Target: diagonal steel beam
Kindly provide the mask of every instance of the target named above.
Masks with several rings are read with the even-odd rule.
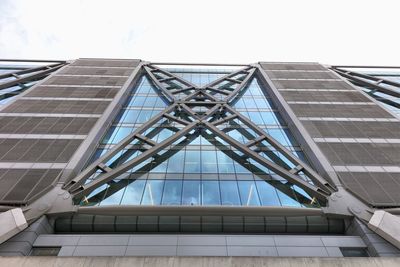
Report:
[[[154,75],[147,66],[143,66],[144,69],[147,74],[155,84],[160,91],[162,95],[166,98],[168,103],[170,104],[176,101],[176,99],[171,92],[164,87],[157,77],[154,76]]]
[[[136,137],[136,135],[141,134],[151,127],[156,123],[162,119],[164,115],[173,111],[176,109],[177,105],[173,104],[167,108],[162,112],[161,112],[140,127],[135,131],[126,137],[117,144],[111,148],[108,152],[88,166],[76,177],[68,183],[65,187],[71,190],[75,189],[86,181],[86,179],[90,177],[97,169],[99,164],[106,162],[116,155],[120,151],[132,142]]]
[[[171,149],[161,155],[157,156],[157,158],[153,161],[148,163],[136,171],[134,175],[132,175],[137,177],[132,179],[131,180],[131,176],[129,179],[124,179],[117,181],[112,180],[107,183],[109,187],[104,189],[87,199],[85,200],[89,203],[99,203],[103,199],[105,199],[110,196],[117,192],[131,183],[137,180],[136,178],[140,176],[143,173],[148,172],[160,165],[162,163],[170,158],[178,152],[182,150],[185,146],[189,145],[195,138],[199,136],[199,131],[196,131],[192,134],[185,135],[185,139],[178,143]]]
[[[234,160],[242,166],[251,172],[254,172],[260,174],[266,174],[265,172],[247,160],[243,157],[239,155],[217,140],[215,134],[211,133],[207,133],[202,130],[201,135],[217,147],[223,147],[227,149],[221,149],[222,152]],[[311,200],[306,196],[300,193],[301,192],[294,191],[290,189],[291,183],[283,183],[283,181],[267,179],[263,178],[266,176],[257,176],[263,179],[267,183],[271,184],[275,188],[294,200],[299,201],[304,204],[310,201],[309,205],[313,206],[312,199]]]
[[[391,96],[400,97],[400,92],[389,88],[386,88],[380,85],[380,83],[383,83],[400,88],[400,84],[393,81],[390,81],[385,79],[379,78],[364,74],[359,73],[352,71],[348,71],[336,68],[331,68],[331,69],[340,75],[353,82],[353,83],[357,83],[374,89],[377,91],[384,93]],[[371,80],[375,82],[366,81]]]
[[[269,135],[246,117],[236,110],[228,105],[224,105],[224,108],[241,121],[248,127],[260,136],[264,137],[266,141],[270,144],[281,153],[288,159],[297,166],[297,165],[301,165],[303,167],[302,171],[315,183],[325,191],[330,192],[334,192],[335,190],[333,186],[328,183],[328,182],[315,172],[312,168],[302,161],[297,157],[289,150],[272,137]]]
[[[78,198],[88,194],[100,186],[112,180],[122,174],[138,165],[151,157],[155,155],[165,148],[172,144],[179,139],[187,134],[195,128],[198,122],[193,122],[188,125],[170,137],[166,139],[162,142],[151,148],[145,151],[136,157],[121,165],[110,171],[100,175],[90,182],[84,185],[82,185],[74,190],[70,190],[70,192],[74,197]]]
[[[178,81],[183,84],[189,87],[196,88],[197,86],[189,81],[186,80],[170,72],[163,69],[157,67],[152,64],[151,64],[149,65],[148,65],[151,69],[156,70],[158,72],[162,73],[170,78],[171,78]]]
[[[245,73],[253,67],[249,66],[246,67],[228,74],[217,79],[213,81],[208,84],[207,84],[202,87],[203,89],[207,88],[212,87],[222,82],[227,79],[235,76],[242,73]]]
[[[215,126],[208,122],[203,122],[205,127],[219,137],[229,144],[257,162],[293,184],[298,186],[311,195],[316,197],[321,200],[325,201],[330,193],[316,186],[310,184],[299,177],[291,173],[287,170],[280,166],[274,163],[267,160],[263,157],[258,154],[229,136]]]
[[[253,69],[250,69],[244,80],[239,84],[231,94],[227,96],[224,100],[229,104],[232,102],[234,102],[234,99],[239,95],[240,95],[241,90],[247,85],[249,81],[253,76],[256,70],[256,68],[251,68]]]
[[[64,63],[60,63],[62,64],[54,64],[43,67],[41,67],[39,71],[34,70],[34,73],[21,77],[17,74],[20,72],[17,72],[12,73],[11,76],[17,77],[19,77],[13,80],[2,83],[0,83],[0,90],[24,83],[27,82],[32,81],[46,77],[46,76],[64,66],[68,64]],[[28,71],[29,70],[22,70],[21,72],[27,73],[31,73],[26,71]]]

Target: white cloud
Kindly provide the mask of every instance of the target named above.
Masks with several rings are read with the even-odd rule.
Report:
[[[114,1],[84,0],[4,0],[0,0],[0,58],[41,58],[72,59],[80,57],[140,58],[145,60],[156,61],[247,63],[263,60],[270,61],[316,61],[329,64],[353,64],[400,65],[398,27],[400,23],[398,12],[400,5],[398,1],[383,0],[379,1],[337,0],[333,1],[309,0],[285,0],[273,1],[250,0],[246,1],[222,0],[185,1],[181,0]]]

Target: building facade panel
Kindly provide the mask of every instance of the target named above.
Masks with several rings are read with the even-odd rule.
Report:
[[[398,138],[400,123],[396,116],[389,112],[358,89],[345,81],[333,72],[329,73],[331,77],[336,76],[333,80],[327,79],[323,81],[318,78],[321,70],[329,72],[324,66],[311,63],[298,64],[286,63],[261,63],[272,84],[279,90],[284,99],[305,128],[310,136],[336,171],[346,170],[338,174],[341,182],[351,191],[370,205],[379,206],[396,206],[400,204],[396,191],[400,190],[398,178],[389,174],[390,182],[384,182],[386,174],[384,167],[400,167]],[[281,78],[276,78],[276,68],[285,74],[279,74]],[[302,70],[301,78],[296,73]]]
[[[127,79],[139,62],[136,60],[122,61],[123,68],[108,73],[104,68],[108,63],[103,60],[83,60],[83,65],[88,64],[92,65],[91,69],[74,67],[80,60],[76,61],[53,75],[44,80],[17,97],[15,101],[3,107],[0,112],[1,127],[0,131],[1,149],[0,167],[4,173],[0,181],[0,187],[4,188],[0,195],[0,202],[6,204],[14,203],[23,204],[38,198],[40,194],[53,187],[63,171],[78,148],[87,137],[98,120]],[[95,69],[96,64],[101,67]],[[111,65],[118,63],[113,61]],[[122,70],[124,75],[120,75]],[[16,172],[20,176],[15,176]]]

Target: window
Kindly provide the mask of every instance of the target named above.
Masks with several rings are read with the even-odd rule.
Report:
[[[59,252],[61,249],[61,247],[33,247],[31,251],[30,256],[57,256]]]
[[[366,248],[356,247],[341,247],[339,248],[344,257],[369,257],[369,255]]]

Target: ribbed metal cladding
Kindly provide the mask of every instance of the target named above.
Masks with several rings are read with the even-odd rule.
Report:
[[[40,84],[31,88],[14,102],[0,110],[0,160],[0,200],[0,204],[22,205],[31,202],[54,186],[65,167],[98,120],[99,115],[103,114],[113,99],[128,79],[141,60],[80,59],[54,73]]]
[[[302,123],[306,128],[310,135],[314,138],[328,137],[335,138],[382,138],[383,135],[385,138],[398,139],[400,138],[400,124],[397,122],[388,122],[372,121],[368,122],[350,121],[303,121]],[[381,129],[384,129],[384,133],[382,133]]]
[[[312,138],[319,138],[317,145],[336,171],[343,185],[358,197],[373,206],[381,207],[392,206],[400,206],[400,146],[397,141],[400,137],[400,123],[393,115],[377,104],[357,89],[323,66],[317,63],[260,63],[263,69],[274,85],[308,132]],[[389,139],[396,141],[391,143]]]
[[[95,118],[54,117],[11,117],[0,117],[0,134],[60,134],[83,135],[88,133],[93,126],[97,119]]]
[[[339,93],[335,91],[281,91],[282,96],[284,97],[286,101],[320,101],[325,102],[323,101],[336,102],[371,102],[367,97],[362,95],[355,91],[343,92]]]
[[[95,88],[87,87],[71,86],[67,87],[63,86],[39,86],[34,90],[29,92],[26,96],[31,97],[55,97],[86,98],[95,98],[93,99],[102,98],[112,98],[116,95],[120,88],[109,87]]]
[[[14,104],[4,109],[3,108],[3,112],[10,113],[56,113],[79,114],[102,114],[106,108],[110,102],[102,101],[89,101],[85,100],[81,101],[77,100],[66,101],[62,100],[25,100],[22,98],[13,103]]]

